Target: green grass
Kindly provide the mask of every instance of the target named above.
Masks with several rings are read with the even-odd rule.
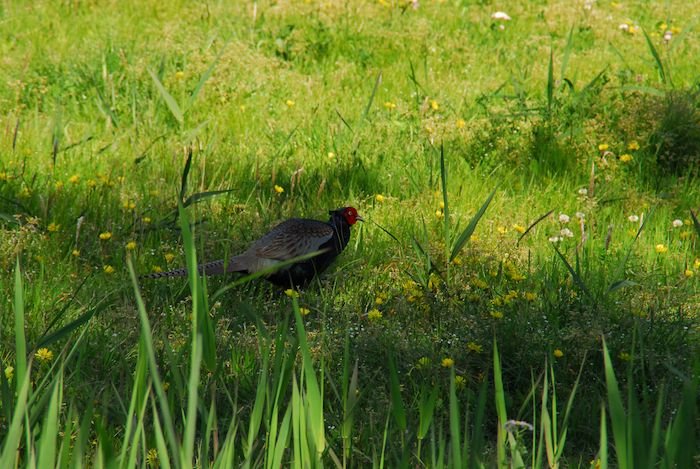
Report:
[[[0,52],[4,73],[0,89],[0,288],[0,388],[0,467],[33,465],[155,467],[201,466],[488,467],[608,467],[689,467],[698,462],[697,412],[700,293],[700,226],[692,220],[700,211],[697,60],[700,45],[688,2],[596,2],[592,5],[520,1],[505,10],[514,19],[502,24],[489,17],[502,6],[470,1],[354,2],[121,2],[118,7],[98,2],[11,2],[0,5]],[[259,279],[218,278],[156,281],[136,280],[137,275],[234,255],[284,217],[303,216],[324,219],[328,210],[352,204],[368,222],[354,227],[351,241],[332,269],[293,299]],[[618,28],[622,22],[640,27],[630,34]]]

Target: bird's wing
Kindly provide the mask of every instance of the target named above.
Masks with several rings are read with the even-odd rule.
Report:
[[[320,246],[332,238],[333,234],[333,229],[329,224],[315,220],[303,219],[289,219],[274,228],[251,246],[248,252],[260,258],[280,260],[286,260],[319,250]]]

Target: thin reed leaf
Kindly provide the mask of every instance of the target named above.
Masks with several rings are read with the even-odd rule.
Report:
[[[453,247],[450,257],[450,262],[452,262],[459,254],[461,250],[468,241],[475,230],[481,218],[484,214],[495,194],[498,188],[495,188],[478,211],[470,221],[468,225],[459,237]]]
[[[624,408],[618,384],[610,358],[605,340],[603,337],[603,348],[604,368],[606,383],[608,402],[615,446],[615,452],[617,457],[617,461],[621,469],[625,469],[634,467],[631,458],[631,453],[632,449],[629,444],[628,439],[627,417]]]
[[[184,124],[184,116],[182,111],[180,107],[176,101],[173,97],[165,88],[158,77],[153,71],[149,69],[148,72],[153,80],[157,90],[165,102],[171,114],[181,125]]]
[[[449,401],[450,438],[450,444],[452,452],[452,456],[451,467],[459,469],[463,467],[462,460],[461,442],[460,419],[459,405],[456,394],[455,373],[452,367],[450,376]]]
[[[399,380],[394,357],[390,356],[388,361],[390,378],[390,390],[392,414],[400,430],[403,432],[407,429],[407,419],[404,404],[401,395],[401,388]]]
[[[14,302],[13,302],[15,330],[14,329],[15,338],[16,376],[15,380],[17,391],[24,381],[27,368],[27,351],[25,333],[25,318],[23,285],[19,257],[17,257],[15,265],[14,286]]]
[[[667,75],[661,58],[658,52],[651,39],[644,28],[642,28],[646,43],[652,56],[653,57],[659,80],[661,84],[667,85]]]

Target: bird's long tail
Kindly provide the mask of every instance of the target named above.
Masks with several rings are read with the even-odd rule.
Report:
[[[208,276],[215,275],[219,275],[232,272],[243,272],[247,270],[237,255],[236,257],[230,259],[227,263],[222,259],[203,264],[198,265],[199,274]],[[156,279],[163,278],[184,277],[188,275],[188,271],[185,267],[178,269],[154,273],[141,276],[141,278]]]

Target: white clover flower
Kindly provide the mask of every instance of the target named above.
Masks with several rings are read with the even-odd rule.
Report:
[[[664,33],[663,38],[665,42],[669,42],[672,38],[673,34],[670,30],[668,30]]]
[[[563,228],[560,232],[560,235],[563,237],[567,237],[571,238],[574,236],[572,231],[571,230],[567,228]]]
[[[586,196],[588,192],[586,188],[581,188],[578,190],[578,194],[582,196]]]
[[[570,219],[571,218],[567,215],[563,213],[561,213],[558,218],[561,223],[569,223]]]
[[[506,21],[510,21],[511,17],[506,13],[502,11],[496,11],[498,12],[494,12],[491,16],[492,19],[497,20]]]
[[[630,27],[629,24],[625,23],[623,23],[618,26],[618,27],[620,30],[625,32],[629,31]]]
[[[639,216],[635,215],[630,215],[628,218],[629,221],[634,223],[639,221]]]
[[[556,243],[562,241],[562,238],[559,236],[551,236],[553,237],[549,237],[548,240],[549,242]]]
[[[680,219],[675,219],[674,221],[673,219],[672,225],[675,229],[676,228],[683,226],[683,221]]]
[[[580,219],[578,220],[583,220],[585,218],[585,214],[582,212],[579,211],[575,213],[576,218]]]

